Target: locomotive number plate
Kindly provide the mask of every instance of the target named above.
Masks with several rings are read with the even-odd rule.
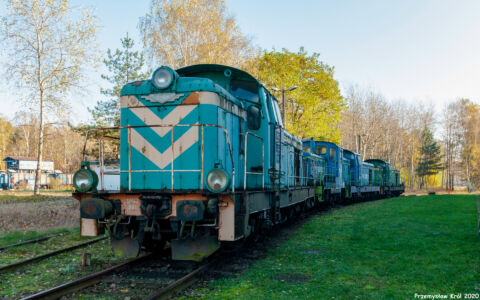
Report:
[[[122,203],[122,210],[124,215],[129,216],[140,216],[142,215],[140,207],[141,203],[141,200],[137,198],[130,198],[126,197]]]

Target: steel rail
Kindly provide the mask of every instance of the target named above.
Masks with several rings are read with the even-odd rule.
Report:
[[[22,300],[39,299],[57,299],[65,295],[78,291],[95,284],[101,281],[103,277],[104,277],[122,268],[139,262],[150,256],[150,254],[131,259],[98,272],[93,273],[61,285],[52,288],[47,290],[42,291],[32,295],[22,298]]]
[[[88,245],[96,243],[103,240],[109,238],[105,236],[79,244],[65,248],[57,250],[38,256],[28,259],[15,263],[0,267],[0,272],[4,272],[3,271],[15,269],[22,266],[35,261],[40,260],[66,252],[70,251],[87,246]]]
[[[187,288],[193,284],[198,280],[198,276],[204,272],[216,262],[216,260],[207,263],[203,265],[186,275],[156,292],[145,298],[149,300],[158,299],[168,299],[172,296],[177,292]]]
[[[29,240],[16,243],[3,246],[0,246],[0,251],[2,251],[12,247],[15,247],[24,245],[31,244],[47,240],[61,235],[62,234],[58,234],[56,235],[52,235]]]

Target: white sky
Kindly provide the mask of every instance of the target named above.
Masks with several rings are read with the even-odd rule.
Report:
[[[325,63],[335,66],[335,77],[343,87],[353,83],[365,87],[371,87],[391,99],[404,99],[410,102],[434,103],[439,112],[448,101],[464,96],[478,103],[480,99],[480,17],[480,1],[472,0],[367,0],[363,1],[349,0],[296,1],[278,0],[255,1],[251,0],[227,0],[228,9],[235,17],[242,31],[253,38],[255,44],[266,49],[288,49],[296,52],[302,45],[309,53],[318,52]],[[85,5],[93,7],[103,26],[99,34],[99,42],[104,53],[108,48],[115,49],[120,47],[120,40],[127,32],[140,44],[137,26],[139,17],[143,16],[148,9],[149,1],[106,0],[102,1],[84,0],[74,0],[74,5]],[[98,92],[100,85],[108,85],[99,76],[106,71],[101,68],[98,72],[89,74],[89,87],[82,96],[73,96],[69,99],[73,110],[72,119],[74,123],[88,120],[89,116],[86,106],[92,107],[101,96]],[[9,117],[22,108],[9,87],[1,79],[0,84],[0,113]],[[0,4],[0,13],[4,5]]]

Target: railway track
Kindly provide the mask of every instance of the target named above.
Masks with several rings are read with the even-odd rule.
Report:
[[[59,254],[67,252],[93,244],[99,242],[108,238],[108,237],[104,236],[106,237],[102,237],[82,243],[61,249],[49,252],[48,253],[31,258],[11,264],[0,267],[0,272],[2,272],[15,269],[25,265],[33,262],[51,257]]]
[[[9,248],[26,245],[28,244],[32,244],[48,240],[55,237],[61,236],[61,234],[56,234],[58,235],[52,235],[29,240],[17,243],[7,245],[3,246],[0,246],[0,251],[3,251]]]
[[[121,263],[101,271],[90,274],[72,281],[37,293],[21,299],[58,299],[64,296],[68,299],[89,299],[100,298],[108,295],[114,298],[123,299],[127,297],[131,299],[168,299],[176,295],[181,295],[183,291],[196,284],[200,278],[210,278],[232,276],[245,269],[251,264],[264,255],[264,249],[271,247],[269,240],[276,239],[276,237],[270,237],[264,241],[252,243],[246,243],[232,247],[228,250],[223,248],[218,255],[214,255],[209,261],[201,265],[162,259],[162,254],[157,257],[150,254]],[[300,226],[304,221],[297,220],[294,227]],[[281,228],[274,236],[283,236]],[[292,226],[279,226],[292,231]],[[307,213],[303,220],[316,213]]]
[[[196,284],[200,277],[207,280],[217,277],[230,277],[247,268],[265,254],[264,250],[274,246],[271,242],[275,240],[274,245],[288,239],[288,234],[297,228],[313,215],[321,214],[323,212],[311,211],[295,221],[293,226],[282,226],[270,236],[261,241],[234,246],[231,250],[222,249],[220,253],[211,258],[208,262],[201,265],[195,265],[163,259],[150,254],[126,261],[98,272],[93,273],[64,284],[27,296],[21,299],[58,299],[64,296],[68,299],[91,299],[108,295],[116,298],[123,299],[127,297],[131,299],[168,299],[173,296],[179,295],[189,287]]]
[[[149,300],[154,300],[154,299],[158,300],[167,299],[174,295],[175,293],[180,291],[194,284],[198,280],[199,276],[209,268],[217,262],[215,260],[205,264],[170,284],[151,294],[146,298]]]
[[[72,281],[29,296],[22,298],[22,300],[44,299],[57,299],[65,296],[69,299],[79,296],[85,297],[85,291],[90,297],[95,298],[91,295],[106,295],[105,286],[109,285],[114,281],[113,276],[122,277],[124,286],[116,289],[128,288],[129,276],[134,276],[129,279],[137,278],[139,272],[147,273],[145,267],[151,270],[159,267],[155,262],[152,254],[148,254],[143,256],[126,261],[108,268],[101,271],[90,274]],[[214,259],[201,265],[193,270],[185,272],[179,269],[169,273],[181,274],[181,278],[172,279],[172,274],[166,275],[168,272],[160,275],[156,274],[153,275],[154,282],[161,282],[160,286],[150,285],[147,289],[149,293],[144,295],[141,299],[167,299],[176,293],[190,286],[196,282],[201,274],[202,274],[216,262]],[[168,268],[170,265],[164,262],[161,265]],[[137,293],[133,298],[138,298]],[[146,289],[143,285],[141,289]],[[136,284],[139,284],[137,280]]]
[[[108,268],[101,271],[90,274],[75,280],[32,295],[22,298],[22,300],[33,299],[57,299],[61,297],[90,286],[95,284],[102,280],[104,277],[109,275],[114,272],[133,265],[149,257],[149,254],[144,256],[138,257],[121,263]]]

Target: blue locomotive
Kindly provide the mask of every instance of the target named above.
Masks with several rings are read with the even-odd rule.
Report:
[[[81,201],[81,235],[97,236],[107,229],[115,252],[130,255],[137,255],[142,247],[151,250],[162,248],[167,241],[170,245],[173,259],[198,261],[216,251],[221,243],[237,241],[253,234],[260,234],[270,227],[293,217],[304,209],[310,209],[322,201],[340,201],[362,195],[375,186],[373,182],[365,187],[361,185],[365,163],[375,172],[386,165],[378,162],[361,163],[358,155],[330,143],[314,141],[301,141],[287,132],[284,127],[277,99],[257,80],[248,73],[228,66],[207,64],[190,66],[175,70],[164,66],[157,69],[151,79],[127,84],[121,91],[121,124],[119,128],[98,128],[98,172],[93,172],[90,161],[84,161],[74,176],[75,197]],[[119,187],[114,190],[105,188],[104,178],[113,173],[105,170],[105,140],[112,130],[118,130],[120,162],[118,173]]]
[[[398,196],[404,192],[405,187],[401,180],[399,170],[390,167],[389,163],[380,159],[370,159],[362,162],[359,154],[347,149],[342,148],[333,143],[324,141],[303,140],[303,150],[307,153],[313,153],[319,156],[323,159],[322,163],[324,167],[323,180],[321,185],[322,191],[317,200],[329,203],[342,203],[349,202],[360,199],[367,199]],[[315,172],[307,166],[306,174],[311,174]]]

